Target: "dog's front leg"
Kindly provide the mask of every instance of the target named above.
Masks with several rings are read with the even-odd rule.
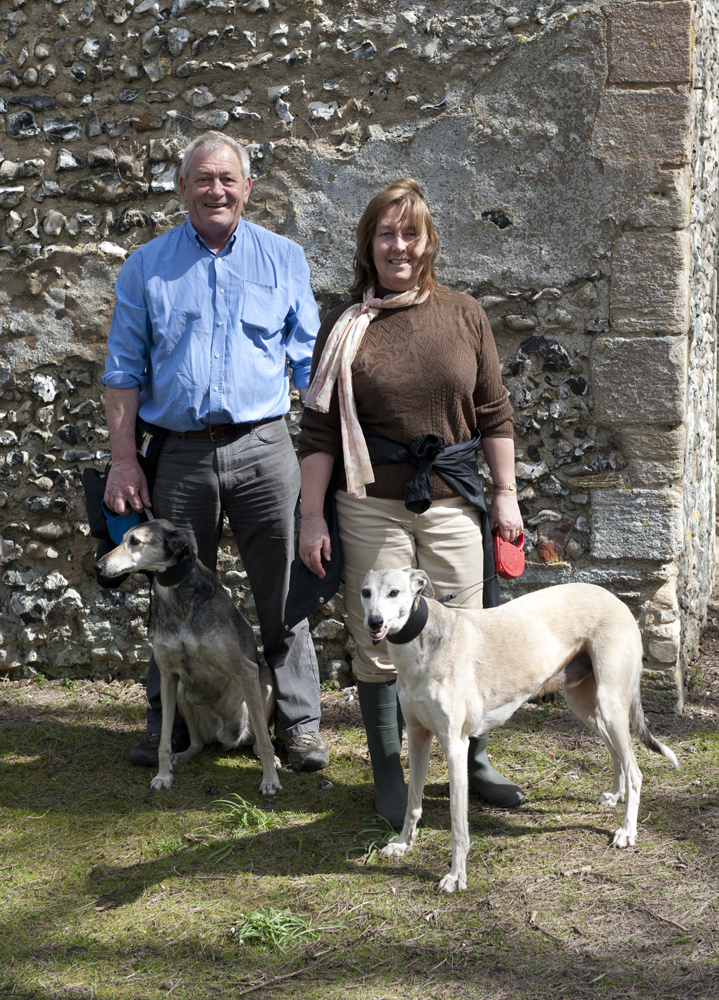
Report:
[[[169,789],[173,781],[171,759],[172,755],[171,744],[172,729],[175,715],[177,696],[177,675],[173,672],[161,669],[161,686],[162,726],[158,754],[159,771],[149,784],[152,790]]]
[[[466,861],[469,845],[468,816],[468,774],[467,770],[468,740],[457,737],[444,748],[448,763],[450,786],[450,806],[452,849],[452,862],[450,872],[439,882],[438,891],[449,893],[466,889]]]
[[[253,751],[260,758],[262,770],[262,780],[260,786],[261,795],[273,795],[282,788],[276,769],[274,752],[270,739],[265,715],[258,671],[256,666],[250,662],[246,675],[245,685],[245,697],[251,726],[255,740]]]
[[[411,723],[407,720],[408,730],[409,776],[408,803],[402,830],[398,839],[384,847],[380,853],[383,856],[402,856],[412,848],[415,839],[417,827],[422,813],[422,797],[430,756],[432,733],[417,722]]]

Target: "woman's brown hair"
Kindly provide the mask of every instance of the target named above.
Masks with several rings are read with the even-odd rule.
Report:
[[[349,291],[352,296],[360,295],[377,282],[377,274],[372,254],[372,244],[378,221],[389,205],[397,204],[402,207],[401,220],[409,216],[415,229],[417,242],[426,235],[427,245],[421,259],[421,270],[418,284],[420,291],[434,291],[438,286],[434,267],[440,244],[423,191],[413,178],[404,177],[396,180],[373,198],[365,210],[357,226],[356,235],[357,248],[353,263],[355,280]]]

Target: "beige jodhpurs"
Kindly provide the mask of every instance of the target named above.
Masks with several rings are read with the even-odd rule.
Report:
[[[428,574],[438,598],[455,591],[459,595],[447,605],[467,609],[482,608],[483,552],[479,511],[460,497],[434,501],[424,514],[414,514],[406,508],[403,501],[367,497],[359,500],[340,490],[336,494],[339,529],[344,559],[345,591],[349,627],[357,647],[353,668],[356,678],[366,682],[384,682],[396,678],[396,672],[389,658],[385,641],[374,647],[364,627],[360,591],[362,581],[368,570],[391,568],[420,568]]]

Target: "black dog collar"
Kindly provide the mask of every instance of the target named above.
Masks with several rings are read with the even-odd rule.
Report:
[[[424,628],[428,618],[428,606],[424,598],[420,596],[419,603],[417,607],[409,617],[407,621],[400,631],[391,635],[387,634],[386,638],[389,643],[396,644],[406,644],[417,638]]]
[[[155,572],[155,580],[164,587],[173,587],[178,585],[188,578],[195,566],[196,562],[196,556],[193,552],[191,555],[186,557],[178,563],[161,572]]]

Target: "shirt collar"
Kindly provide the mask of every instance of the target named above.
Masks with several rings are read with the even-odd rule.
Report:
[[[241,233],[241,228],[244,224],[244,220],[240,217],[237,227],[223,250],[217,254],[208,247],[205,241],[192,224],[188,216],[185,224],[187,237],[193,245],[198,246],[215,256],[220,256],[231,253],[238,237]]]

